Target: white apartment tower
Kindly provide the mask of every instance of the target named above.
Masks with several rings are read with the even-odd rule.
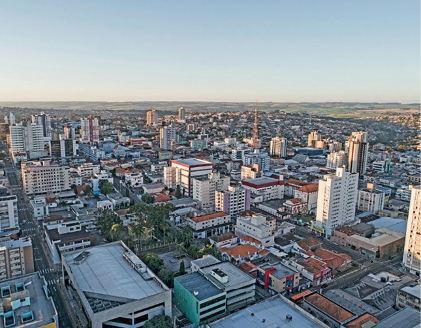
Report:
[[[94,117],[91,115],[86,118],[81,118],[81,141],[84,142],[99,142],[100,129],[99,122],[98,118]]]
[[[13,125],[16,124],[16,119],[14,114],[12,113],[10,113],[9,118],[9,125]]]
[[[215,204],[215,191],[223,190],[227,190],[230,184],[230,179],[228,176],[222,175],[218,172],[213,172],[206,176],[198,177],[193,179],[193,199],[199,200],[202,207],[205,208],[214,208]]]
[[[186,109],[184,107],[180,107],[182,108],[179,108],[179,120],[184,121],[186,120]]]
[[[284,158],[286,157],[287,153],[287,140],[286,138],[282,138],[274,137],[276,138],[272,138],[270,142],[270,155],[273,156],[278,156]]]
[[[0,196],[0,233],[3,233],[9,231],[19,230],[18,210],[17,205],[17,196],[13,195]]]
[[[403,264],[408,271],[420,277],[421,265],[421,196],[421,186],[416,186],[412,187],[411,198],[409,212],[407,223],[407,227],[405,243],[403,260]]]
[[[32,124],[33,123],[35,123],[42,126],[43,130],[43,136],[46,138],[51,138],[52,136],[51,120],[51,116],[42,112],[39,114],[31,115]]]
[[[238,215],[240,213],[250,209],[250,200],[251,194],[250,190],[243,188],[244,187],[229,186],[227,190],[215,191],[215,209],[218,211],[222,211],[231,215],[234,216]]]
[[[176,143],[176,130],[175,126],[171,125],[173,126],[168,126],[160,128],[160,148],[164,149],[165,150],[171,150],[172,148],[172,143]]]
[[[347,168],[349,172],[354,173],[359,173],[362,177],[366,171],[369,143],[368,145],[368,136],[367,132],[353,132],[348,142],[348,147]]]
[[[150,109],[152,110],[147,111],[146,116],[146,124],[150,126],[156,126],[158,123],[158,112],[154,109]]]
[[[355,213],[358,189],[358,173],[350,173],[346,171],[344,167],[337,168],[336,174],[326,175],[319,182],[316,222],[315,224],[316,228],[314,230],[324,233],[327,237],[333,234],[334,230],[355,220]]]
[[[21,153],[29,151],[29,152],[38,154],[39,155],[44,152],[44,140],[43,129],[42,125],[37,124],[28,122],[26,126],[22,125],[22,123],[15,124],[10,126],[10,140],[12,153]]]
[[[315,147],[317,141],[321,141],[321,134],[317,131],[311,131],[308,137],[308,147]]]
[[[346,165],[346,155],[345,151],[341,151],[337,152],[333,152],[327,155],[327,164],[326,166],[327,168],[336,170],[336,168],[341,167]]]
[[[26,151],[26,131],[25,133],[26,128],[20,123],[16,124],[14,124],[9,126],[10,134],[10,144],[12,153],[21,153]]]

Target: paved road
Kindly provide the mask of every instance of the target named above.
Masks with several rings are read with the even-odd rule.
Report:
[[[58,313],[60,327],[64,328],[79,327],[83,327],[75,315],[68,315],[74,312],[60,282],[60,266],[56,267],[52,262],[48,254],[47,246],[42,234],[42,229],[31,213],[29,205],[29,201],[23,190],[19,170],[15,168],[10,159],[5,158],[5,171],[13,192],[18,197],[18,211],[22,236],[31,236],[33,246],[35,265],[35,270],[39,272],[46,279],[49,293],[52,297],[56,306]]]

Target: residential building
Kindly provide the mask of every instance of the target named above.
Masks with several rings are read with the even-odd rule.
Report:
[[[261,177],[262,177],[262,172],[259,164],[253,164],[249,166],[245,165],[241,166],[241,180],[251,179],[255,179]]]
[[[146,124],[150,126],[154,126],[158,125],[158,112],[154,109],[152,109],[146,112]]]
[[[84,163],[78,166],[77,169],[79,175],[84,178],[89,177],[93,177],[99,174],[100,172],[100,165],[87,162],[88,163]]]
[[[327,155],[327,162],[326,167],[330,169],[336,170],[339,167],[345,166],[347,162],[347,157],[345,151],[341,151],[343,150],[336,152],[332,152]]]
[[[180,121],[185,121],[186,119],[186,109],[184,107],[180,107],[179,110],[179,117],[178,117]]]
[[[48,286],[46,280],[37,273],[32,273],[0,281],[0,287],[3,304],[1,313],[2,317],[1,327],[14,327],[37,328],[59,328],[59,321],[58,314],[53,299],[48,291]]]
[[[31,115],[31,117],[32,123],[36,123],[38,125],[42,126],[43,132],[43,136],[46,138],[51,138],[52,136],[51,120],[51,116],[42,112],[39,114]]]
[[[251,191],[252,194],[260,195],[263,197],[263,201],[274,199],[282,199],[284,196],[284,183],[283,176],[280,176],[278,179],[266,177],[263,177],[254,179],[250,179],[242,180],[242,186],[247,189]]]
[[[202,150],[208,148],[208,140],[206,139],[197,139],[193,140],[190,140],[190,147],[194,150]]]
[[[316,142],[319,141],[321,141],[321,134],[317,131],[311,131],[308,137],[308,142],[307,146],[309,147],[313,147],[313,149],[316,145]]]
[[[41,162],[26,162],[21,165],[21,171],[24,191],[29,195],[35,195],[51,193],[57,193],[62,191],[71,190],[71,181],[70,168],[67,166],[63,166],[55,164],[52,164],[48,161],[43,161]]]
[[[398,290],[396,301],[396,307],[400,309],[407,307],[411,307],[419,312],[421,311],[421,285],[417,283],[413,283],[409,285],[402,288]]]
[[[90,323],[92,328],[117,327],[124,328],[139,327],[159,314],[172,316],[171,290],[121,241],[115,242],[63,254],[63,275],[65,287],[74,290]]]
[[[391,160],[389,157],[388,159],[382,160],[377,160],[374,162],[372,164],[373,171],[378,172],[385,173],[389,173],[391,168]]]
[[[161,148],[165,150],[173,150],[173,145],[175,144],[177,136],[176,130],[176,126],[171,125],[171,126],[162,127],[160,130],[160,148]]]
[[[218,172],[213,172],[208,174],[208,176],[201,176],[193,179],[193,199],[198,200],[203,208],[209,208],[207,207],[215,208],[215,192],[221,190],[227,190],[229,186],[230,182],[230,177],[222,175]]]
[[[325,175],[319,183],[316,222],[312,229],[319,233],[323,234],[327,237],[333,234],[334,229],[347,224],[355,220],[355,210],[357,198],[358,186],[358,173],[350,173],[346,171],[344,167],[338,168],[337,169],[335,174]]]
[[[220,235],[211,236],[209,239],[210,244],[214,245],[217,249],[218,249],[225,246],[229,246],[237,243],[238,241],[238,237],[232,233],[228,232]]]
[[[319,185],[316,183],[312,184],[308,184],[297,189],[295,189],[294,194],[294,198],[298,198],[299,199],[307,204],[307,211],[311,212],[315,211],[317,207],[318,191]]]
[[[227,190],[215,190],[215,209],[230,214],[231,216],[235,216],[242,212],[250,209],[250,202],[251,192],[244,188],[236,186],[229,186]]]
[[[371,212],[376,214],[383,209],[385,201],[385,193],[375,189],[375,185],[372,183],[368,183],[366,188],[358,190],[357,203],[357,210],[361,212]]]
[[[178,309],[197,327],[201,326],[226,314],[227,307],[226,300],[226,293],[224,289],[215,285],[198,272],[193,272],[193,273],[180,276],[174,278],[174,302]]]
[[[76,139],[75,129],[74,127],[70,125],[66,125],[63,130],[64,136],[67,139]]]
[[[91,115],[86,118],[81,118],[81,141],[84,142],[99,142],[100,138],[100,129],[99,122],[98,118],[94,117]]]
[[[213,164],[207,161],[193,158],[188,159],[172,160],[169,167],[164,167],[163,176],[164,184],[171,188],[175,188],[179,185],[183,194],[189,197],[193,197],[193,180],[196,178],[206,176],[204,177],[208,177],[211,172],[213,168]]]
[[[9,237],[0,238],[0,280],[12,278],[34,272],[34,261],[32,243],[29,237],[17,239],[17,240],[12,239]]]
[[[274,137],[276,138],[272,138],[270,142],[270,155],[272,156],[276,156],[284,158],[287,156],[287,140],[286,138],[282,138]]]
[[[412,188],[411,199],[407,224],[406,236],[405,243],[403,260],[403,264],[408,271],[420,277],[421,265],[421,254],[420,256],[421,248],[421,186],[416,186]]]
[[[266,217],[258,215],[248,217],[238,217],[236,222],[235,231],[236,235],[240,236],[248,236],[259,242],[257,243],[266,247],[274,245],[274,240],[275,236],[274,229],[268,225],[266,221]]]
[[[32,208],[32,212],[34,216],[37,220],[40,220],[47,216],[49,216],[49,207],[44,197],[35,197],[29,201]]]
[[[62,158],[76,156],[76,140],[72,139],[67,139],[61,136],[59,140],[50,140],[49,142],[50,154],[51,157]]]
[[[10,126],[10,142],[12,155],[22,153],[28,152],[30,158],[46,156],[47,154],[44,149],[44,143],[43,126],[33,123],[28,122],[25,127],[22,123],[15,124]]]
[[[26,130],[25,126],[22,125],[22,123],[17,123],[19,124],[14,124],[9,126],[10,132],[10,146],[12,154],[15,153],[19,153],[26,152]]]
[[[358,173],[362,176],[365,175],[367,164],[368,151],[369,145],[368,140],[368,136],[367,132],[353,132],[349,139],[347,149],[347,168],[350,173]]]
[[[17,203],[18,201],[16,195],[8,195],[4,196],[0,196],[0,235],[9,232],[9,233],[14,231],[18,232],[19,228],[19,221]]]
[[[232,226],[233,226],[230,215],[224,212],[217,212],[209,214],[186,219],[187,224],[189,225],[192,230],[193,238],[198,239],[207,238],[211,236],[223,234],[232,231]]]
[[[262,171],[268,171],[270,167],[270,157],[267,153],[259,152],[257,148],[253,153],[249,153],[245,154],[243,160],[243,164],[246,165],[259,164],[260,167]]]
[[[300,277],[300,273],[296,270],[288,267],[279,262],[280,263],[267,263],[257,266],[257,281],[264,289],[268,289],[273,294],[278,294],[287,291],[291,292],[296,290],[299,284]]]

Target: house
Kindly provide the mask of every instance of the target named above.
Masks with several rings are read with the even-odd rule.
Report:
[[[238,238],[235,234],[228,232],[220,235],[216,235],[209,237],[209,242],[213,245],[218,249],[225,246],[230,245],[232,245],[238,243]]]
[[[314,254],[316,257],[321,259],[327,266],[328,267],[333,270],[338,269],[343,270],[347,268],[352,262],[352,258],[347,254],[341,253],[335,253],[331,251],[322,248],[318,248],[314,250]]]
[[[299,198],[291,198],[293,199],[286,200],[283,205],[286,213],[293,216],[297,216],[301,214],[304,214],[308,212],[308,204],[304,201]]]
[[[318,184],[314,183],[312,184],[308,184],[294,190],[294,198],[298,198],[300,199],[307,204],[307,208],[308,212],[314,213],[317,206],[318,190]]]
[[[260,249],[252,245],[248,244],[241,244],[236,246],[230,247],[223,247],[219,249],[222,256],[225,260],[229,260],[239,264],[245,261],[248,261],[263,257],[269,254],[269,251],[265,249]]]

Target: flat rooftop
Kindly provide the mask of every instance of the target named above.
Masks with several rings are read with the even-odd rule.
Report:
[[[190,159],[183,159],[173,160],[173,162],[182,164],[190,166],[193,165],[201,165],[205,164],[208,165],[212,165],[212,163],[207,161],[197,159],[193,158],[188,158]]]
[[[316,322],[315,319],[309,319],[310,315],[306,313],[297,306],[290,305],[289,303],[279,296],[275,296],[275,297],[266,301],[258,303],[213,323],[208,324],[212,328],[246,328],[250,327],[257,328],[302,328],[316,328],[323,327]],[[292,316],[292,320],[288,321],[286,317],[288,315]]]
[[[255,280],[255,278],[249,275],[234,265],[229,262],[221,262],[213,265],[202,268],[201,271],[213,282],[217,285],[226,288],[227,291],[237,288],[241,285],[248,283],[253,283]],[[228,275],[228,282],[224,284],[221,283],[212,277],[211,278],[210,272],[215,269],[221,269],[224,273]]]
[[[193,272],[195,273],[188,274],[174,278],[186,289],[199,301],[205,300],[209,298],[214,297],[225,292],[213,284],[204,277],[198,272]]]
[[[272,264],[268,263],[265,264],[260,266],[261,269],[265,270],[271,268],[273,268],[277,270],[273,273],[271,275],[279,279],[282,279],[289,276],[296,274],[298,271],[293,270],[287,267],[281,263]]]
[[[121,242],[115,242],[88,248],[79,251],[63,254],[63,259],[71,269],[73,276],[80,288],[85,293],[101,294],[104,298],[111,297],[109,298],[117,297],[130,300],[139,300],[168,290],[166,286],[162,287],[154,278],[155,276],[149,271],[153,276],[147,275],[142,275],[130,265],[123,255],[128,252]],[[146,265],[135,255],[135,259],[146,269]],[[81,255],[82,253],[87,254],[87,256]],[[80,257],[74,260],[80,255]]]
[[[277,182],[278,180],[273,178],[267,177],[260,177],[262,178],[248,179],[243,180],[243,182],[246,182],[251,184],[258,185],[264,184]]]

